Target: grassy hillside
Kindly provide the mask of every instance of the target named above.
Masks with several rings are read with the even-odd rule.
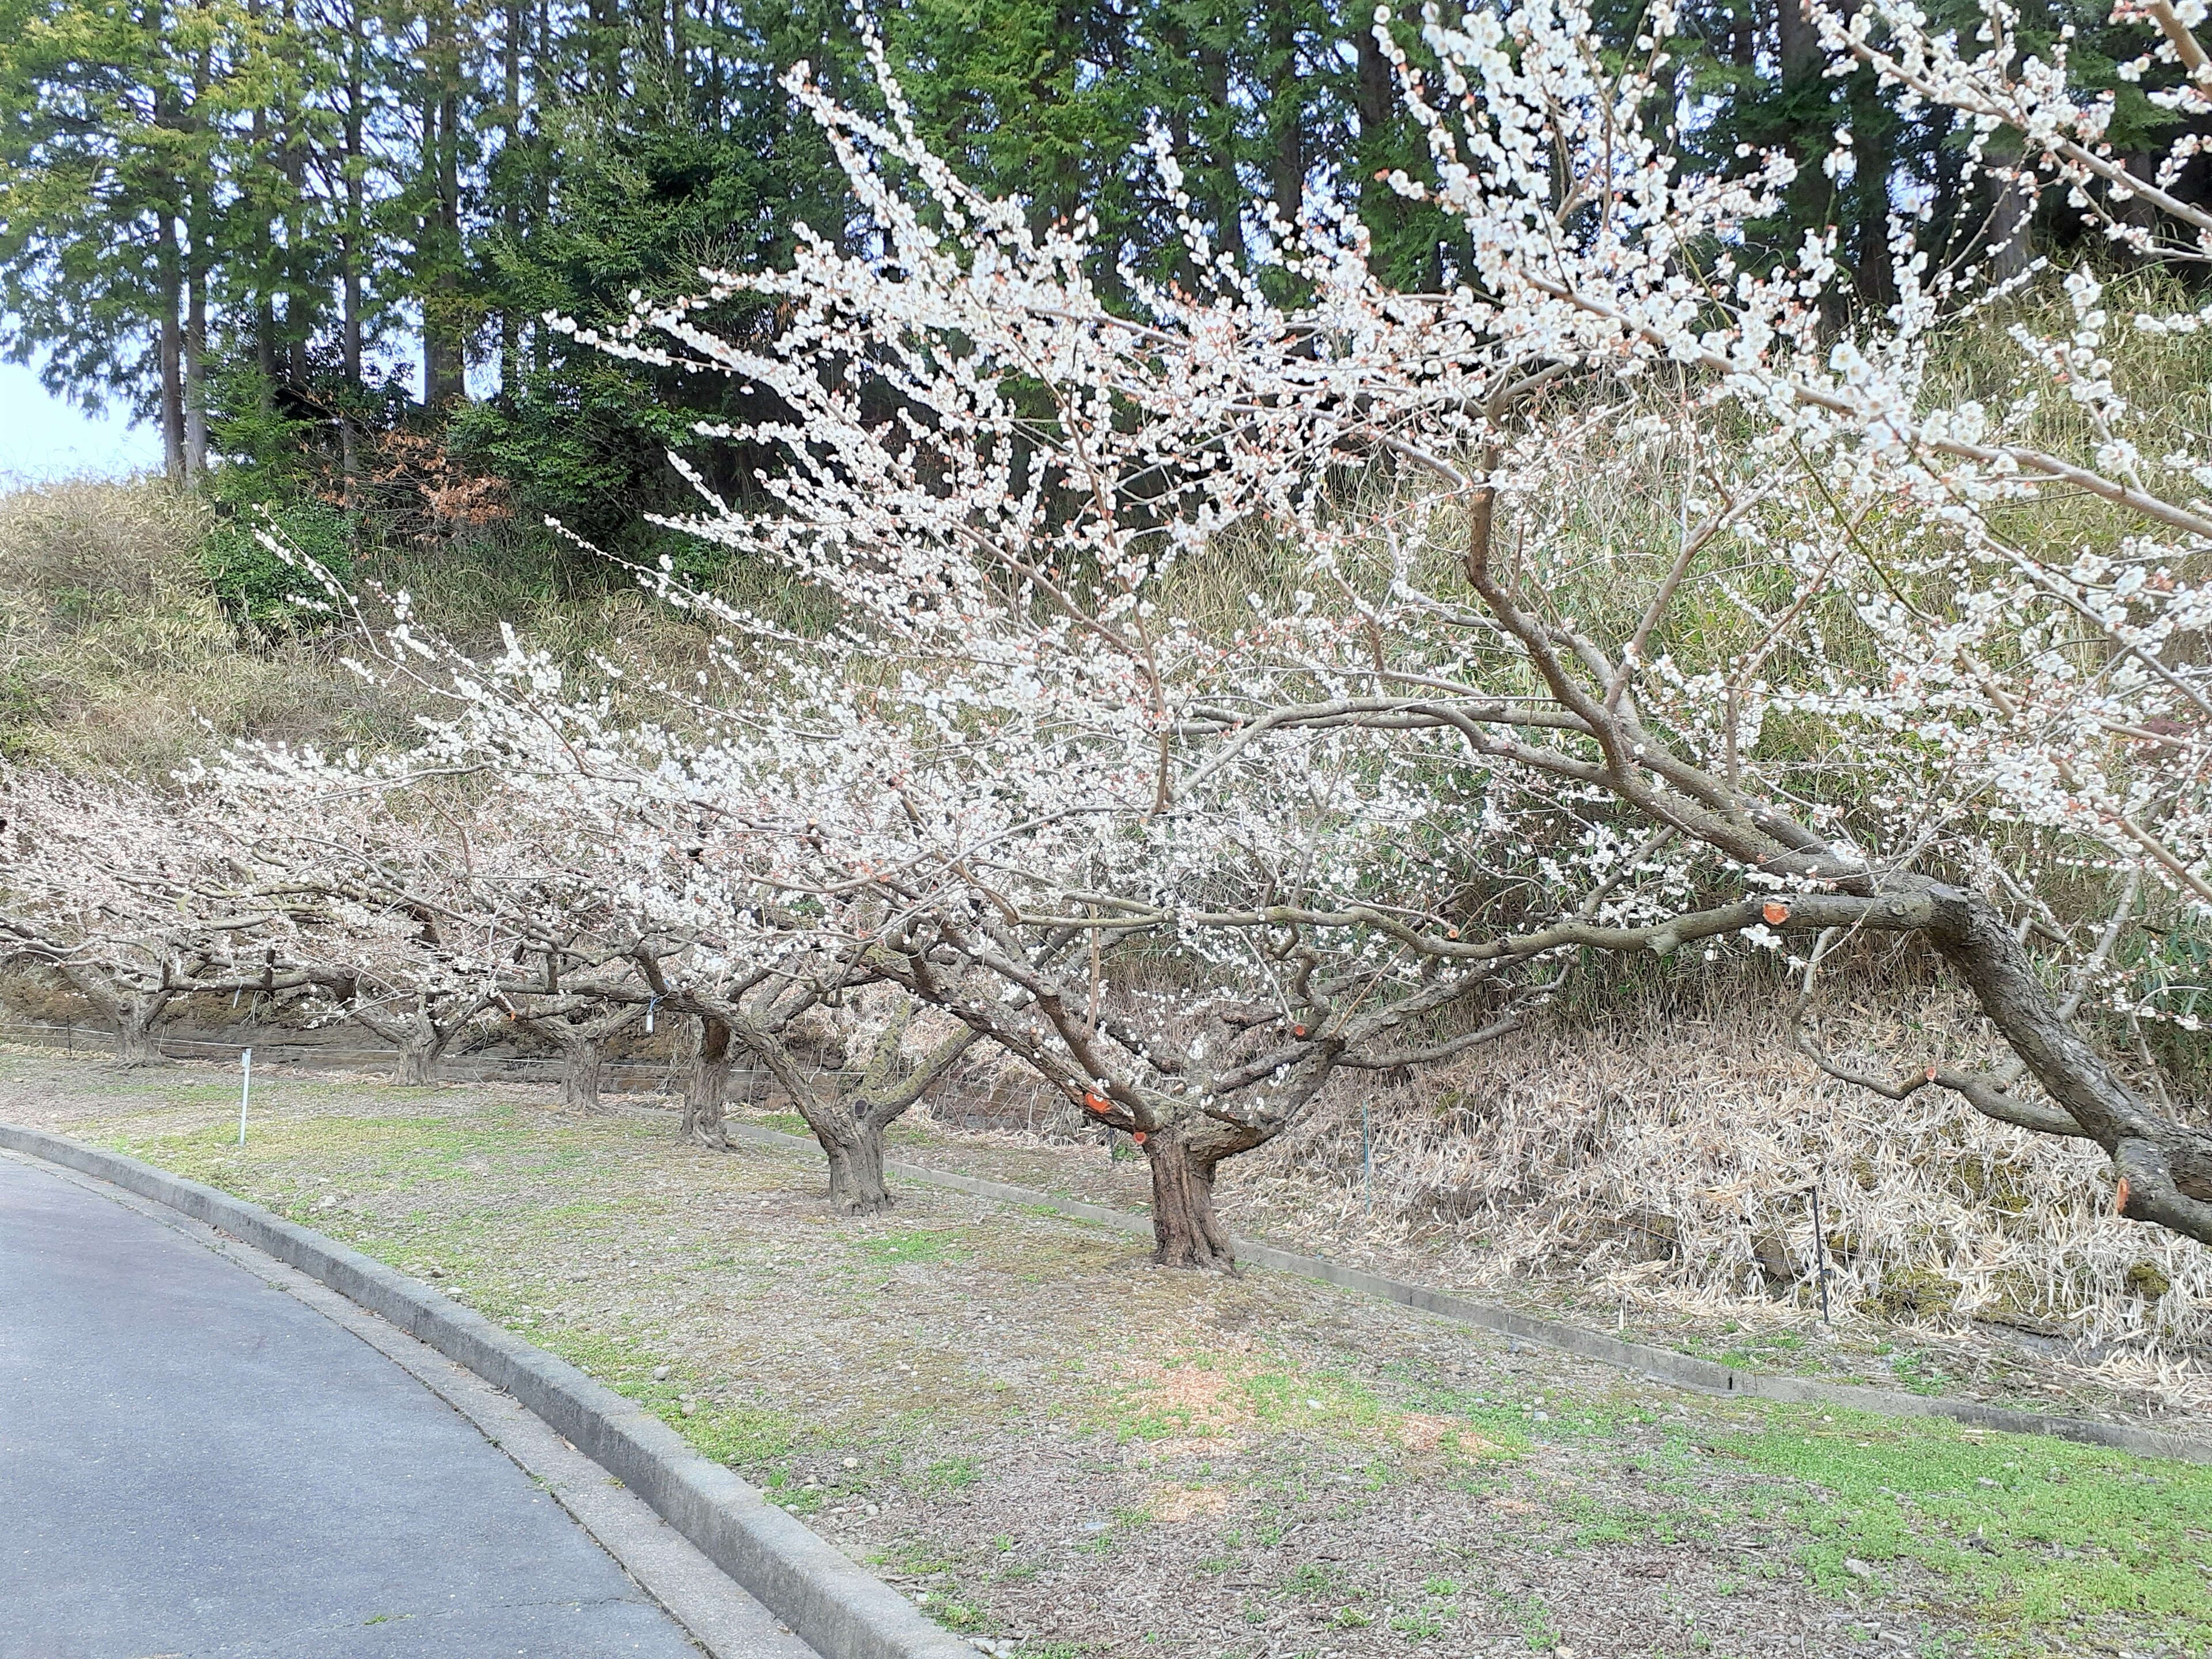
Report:
[[[42,484],[0,495],[0,753],[15,760],[158,780],[190,757],[239,739],[367,746],[402,736],[410,711],[406,700],[348,670],[343,638],[281,603],[289,574],[274,568],[258,576],[277,602],[240,605],[230,550],[251,538],[246,526],[156,480],[83,480]],[[619,573],[511,536],[495,535],[424,547],[377,550],[352,571],[374,615],[380,593],[407,592],[425,620],[465,645],[493,645],[502,618],[570,659],[611,649],[671,664],[696,658],[702,641],[684,622],[625,586]]]

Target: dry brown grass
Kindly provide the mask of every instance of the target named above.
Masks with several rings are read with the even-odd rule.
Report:
[[[190,759],[240,739],[369,749],[404,739],[426,697],[363,680],[343,662],[357,649],[337,635],[240,638],[215,599],[201,556],[211,520],[205,503],[158,480],[65,480],[0,493],[0,753],[77,773],[115,772],[157,781]],[[469,550],[380,553],[364,568],[364,605],[374,617],[388,592],[408,591],[418,613],[466,650],[496,650],[502,620],[566,663],[611,655],[636,671],[630,697],[649,699],[654,681],[690,676],[706,663],[706,637],[692,622],[594,570],[591,584],[554,580],[544,549],[489,543]]]
[[[157,481],[68,480],[0,495],[0,746],[10,756],[78,772],[116,772],[155,780],[226,738],[244,737],[295,742],[370,742],[397,731],[404,711],[343,670],[334,648],[292,639],[246,648],[237,639],[208,586],[198,554],[208,521],[204,504]]]
[[[2112,1215],[2109,1161],[2092,1145],[2034,1135],[1994,1122],[1932,1089],[1901,1105],[1824,1079],[1796,1053],[1773,1010],[1743,1005],[1654,1024],[1562,1022],[1523,1033],[1403,1086],[1335,1085],[1303,1122],[1237,1171],[1236,1206],[1245,1224],[1387,1249],[1395,1243],[1445,1255],[1454,1281],[1474,1287],[1571,1275],[1604,1302],[1656,1304],[1769,1326],[1811,1317],[1814,1249],[1809,1188],[1818,1183],[1837,1318],[1954,1324],[1975,1318],[2075,1338],[2087,1359],[2208,1402],[2212,1391],[2212,1249]],[[1861,1030],[1889,1059],[1956,1052],[1971,1034],[1960,1010],[1925,991]],[[1362,1105],[1373,1147],[1372,1211],[1362,1173]]]

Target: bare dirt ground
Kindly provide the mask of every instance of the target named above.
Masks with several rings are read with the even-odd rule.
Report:
[[[114,1146],[267,1204],[426,1279],[633,1395],[988,1650],[1050,1659],[1091,1656],[1516,1655],[2201,1654],[2212,1644],[2212,1470],[1918,1422],[1695,1399],[1407,1310],[1278,1275],[1192,1276],[1153,1269],[1134,1241],[1054,1217],[909,1185],[894,1216],[849,1222],[828,1212],[818,1160],[754,1149],[723,1156],[678,1145],[669,1114],[562,1115],[543,1089],[488,1085],[416,1091],[332,1076],[258,1075],[247,1146],[236,1148],[236,1073],[188,1065],[150,1073],[14,1052],[0,1055],[0,1115]],[[1066,1188],[1011,1152],[964,1161],[975,1172]],[[950,1160],[951,1139],[923,1134],[900,1150]]]

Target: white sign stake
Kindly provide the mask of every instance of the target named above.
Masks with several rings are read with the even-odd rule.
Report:
[[[239,1125],[238,1145],[242,1147],[246,1141],[247,1121],[248,1102],[250,1097],[252,1049],[248,1048],[242,1052],[243,1073]]]

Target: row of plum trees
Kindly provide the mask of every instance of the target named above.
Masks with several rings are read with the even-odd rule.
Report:
[[[1432,164],[1390,185],[1461,222],[1480,268],[1450,292],[1401,291],[1376,276],[1361,226],[1319,205],[1235,254],[1184,220],[1194,287],[1146,285],[1079,219],[1037,232],[1019,204],[982,197],[920,142],[887,73],[873,113],[834,103],[793,72],[876,234],[864,248],[800,228],[788,270],[703,273],[700,301],[651,308],[596,344],[677,374],[724,375],[775,416],[726,433],[784,458],[744,505],[703,496],[683,527],[816,593],[824,621],[805,631],[641,570],[715,641],[696,679],[653,684],[611,662],[573,673],[520,641],[473,661],[410,617],[360,630],[364,673],[405,678],[442,703],[409,750],[369,757],[238,751],[160,802],[17,778],[6,878],[23,948],[106,975],[129,1042],[142,999],[184,986],[323,995],[428,1055],[466,1013],[502,1008],[578,1055],[648,1009],[702,1023],[690,1129],[713,1139],[717,1069],[740,1055],[775,1074],[817,1130],[845,1208],[882,1205],[882,1127],[975,1043],[992,1044],[1148,1154],[1161,1260],[1224,1261],[1210,1193],[1219,1164],[1279,1135],[1334,1072],[1420,1067],[1507,1030],[1586,963],[1765,948],[1808,1063],[1897,1097],[1929,1087],[2026,1133],[2087,1139],[2111,1156],[2112,1186],[2084,1200],[2212,1241],[2212,1133],[2170,1091],[2141,1032],[2212,893],[2204,374],[2148,400],[2130,389],[2212,319],[2185,299],[2115,316],[2094,253],[2051,283],[1930,263],[1901,185],[1889,229],[1897,303],[1852,314],[1830,234],[1775,265],[1739,260],[1796,177],[1786,155],[1693,172],[1674,137],[1698,113],[1656,7],[1629,64],[1605,53],[1577,0],[1534,0],[1424,24],[1438,70],[1416,71],[1379,31]],[[2212,218],[2173,189],[2197,143],[2130,172],[2102,137],[2111,101],[2070,90],[2063,53],[2027,55],[1997,0],[1966,42],[1890,0],[1808,9],[1838,70],[1857,65],[1972,122],[1972,159],[2027,196],[2055,191],[2105,243],[2188,274],[2212,258]],[[1886,1065],[1833,1037],[1822,971],[1867,940],[1920,940],[1981,1012],[1981,1037]],[[2185,123],[2212,117],[2212,67],[2182,15],[2154,0],[2135,73]],[[856,998],[872,1000],[865,1059],[830,1073],[799,1063],[793,1034]],[[701,318],[737,295],[777,317],[773,337],[720,337]],[[147,959],[129,994],[93,939],[136,930]],[[1956,340],[1978,330],[2009,362],[1957,373]],[[1172,197],[1181,164],[1158,134],[1152,160]]]

